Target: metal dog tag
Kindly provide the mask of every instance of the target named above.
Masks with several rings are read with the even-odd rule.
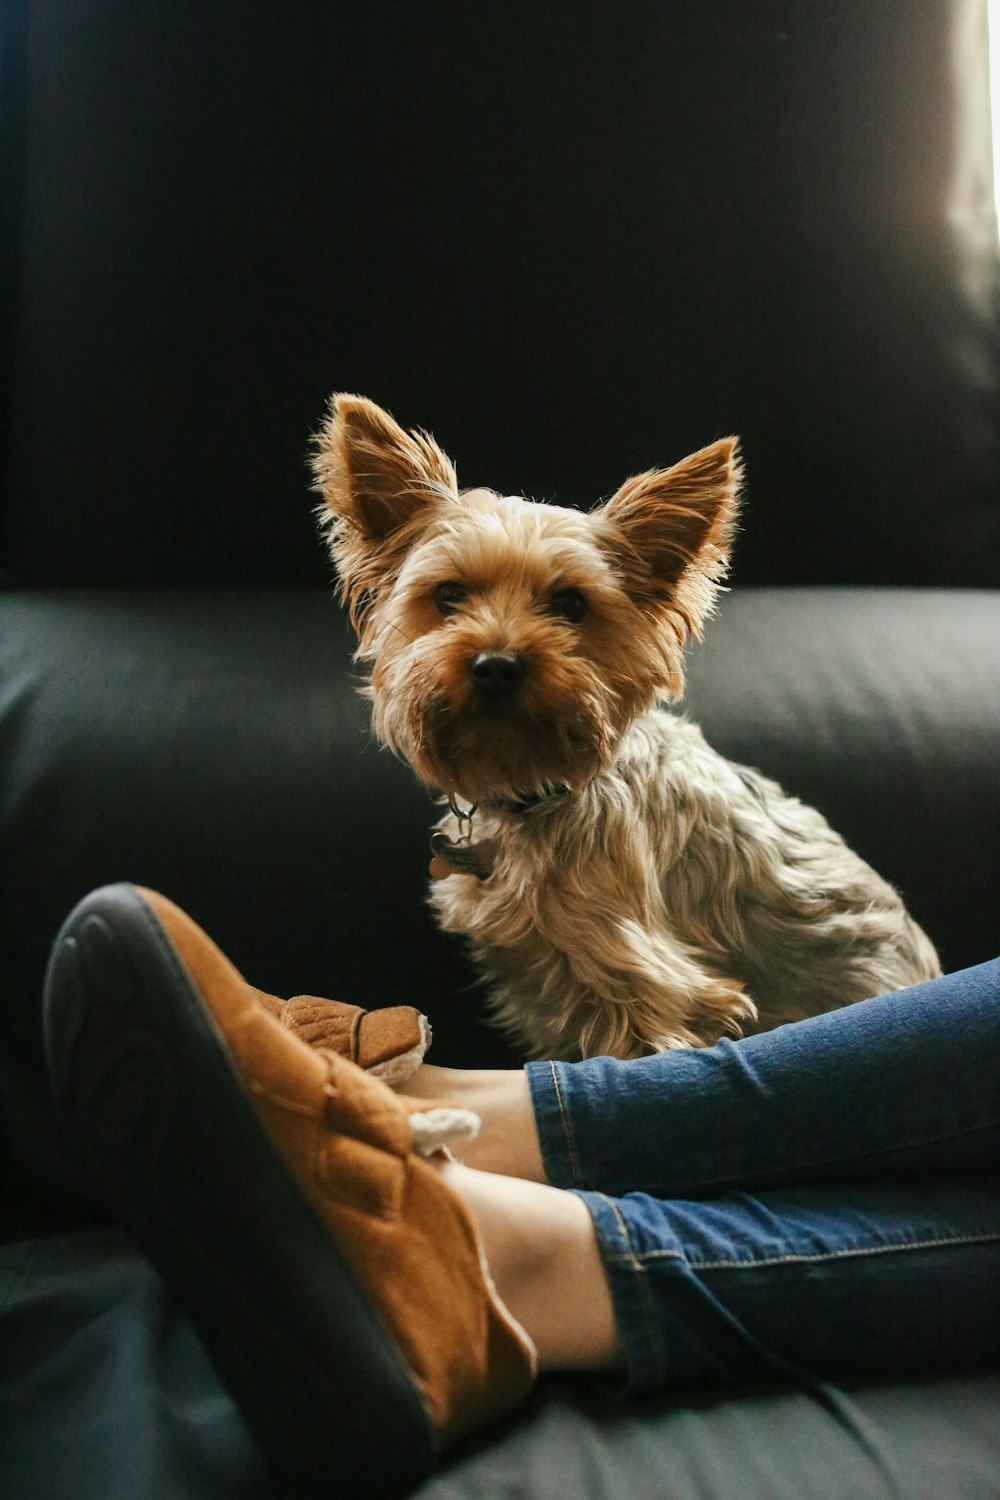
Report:
[[[498,841],[494,839],[486,839],[473,843],[452,841],[442,832],[435,832],[431,838],[432,861],[431,873],[434,878],[442,878],[451,873],[470,874],[481,880],[486,880],[493,873]]]

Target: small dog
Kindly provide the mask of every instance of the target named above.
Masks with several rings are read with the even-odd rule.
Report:
[[[728,562],[741,481],[737,439],[723,438],[667,469],[640,473],[589,514],[480,489],[459,492],[453,465],[427,432],[406,432],[380,407],[358,396],[336,395],[315,445],[313,464],[322,522],[370,676],[367,687],[376,735],[446,796],[450,809],[434,838],[432,901],[444,929],[464,934],[492,984],[492,1004],[500,1024],[532,1055],[571,1060],[601,1054],[626,1058],[764,1029],[933,977],[941,971],[935,951],[891,887],[847,847],[821,816],[758,773],[715,754],[694,724],[658,705],[682,697],[684,644],[702,631]]]

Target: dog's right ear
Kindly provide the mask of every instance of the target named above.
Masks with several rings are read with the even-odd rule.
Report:
[[[315,438],[312,459],[314,487],[323,498],[317,512],[339,577],[341,597],[347,603],[351,620],[363,641],[365,624],[377,595],[392,578],[435,505],[458,498],[454,466],[427,432],[405,432],[386,411],[364,397],[337,393],[331,398],[325,423]]]
[[[312,465],[316,489],[322,497],[333,536],[345,525],[365,542],[377,546],[390,541],[428,505],[458,496],[454,466],[428,433],[404,431],[387,412],[365,397],[336,393],[331,399],[325,423],[315,438]]]

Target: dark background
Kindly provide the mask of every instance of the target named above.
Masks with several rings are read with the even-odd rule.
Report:
[[[1000,579],[1000,412],[995,302],[971,300],[948,207],[956,156],[957,88],[951,46],[961,5],[934,0],[621,0],[387,0],[32,0],[3,10],[5,499],[0,565],[14,585],[325,583],[329,571],[313,531],[305,465],[307,441],[333,388],[371,394],[407,425],[429,426],[458,463],[460,481],[587,506],[637,469],[665,463],[729,430],[744,435],[750,490],[733,581],[995,585]]]

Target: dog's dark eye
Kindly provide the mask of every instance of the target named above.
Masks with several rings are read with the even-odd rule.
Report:
[[[585,593],[579,589],[570,587],[560,590],[552,595],[549,604],[550,612],[569,623],[580,623],[588,612],[589,602]]]
[[[437,584],[434,590],[434,598],[436,606],[442,615],[452,614],[456,608],[468,598],[468,592],[464,585],[455,581],[448,580]]]

